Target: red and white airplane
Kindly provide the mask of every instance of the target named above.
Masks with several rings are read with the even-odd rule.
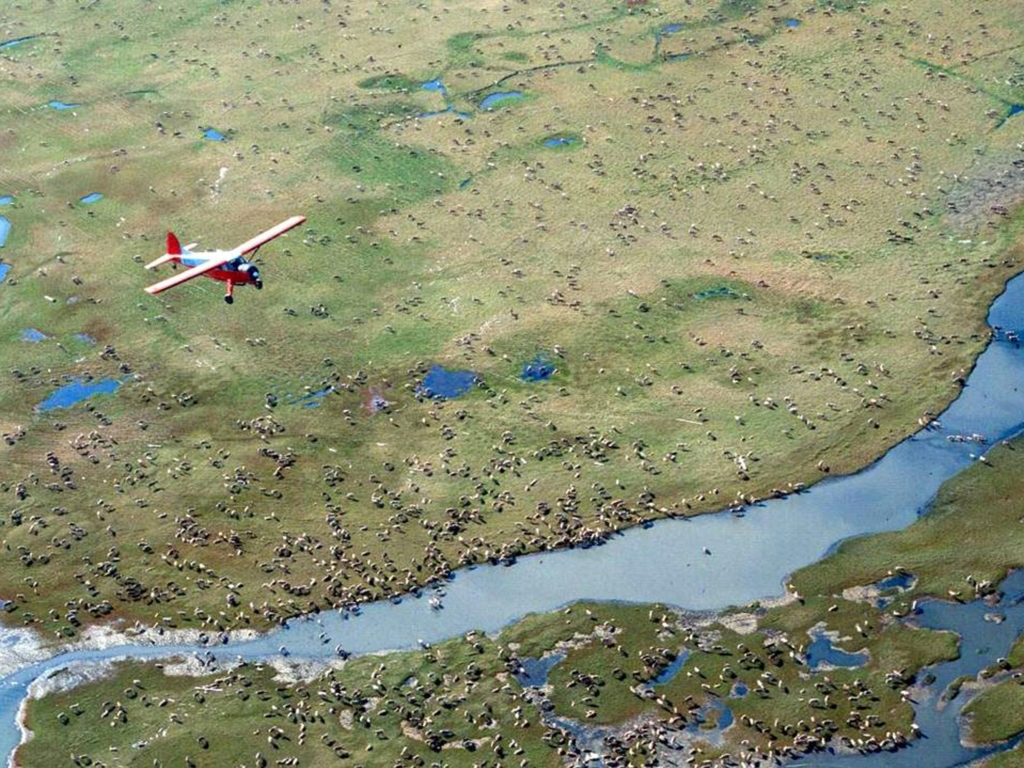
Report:
[[[306,221],[305,216],[293,216],[231,250],[224,251],[192,252],[193,244],[182,248],[178,239],[171,231],[167,235],[167,253],[146,265],[146,269],[152,269],[166,263],[181,264],[189,268],[183,272],[145,288],[148,293],[154,295],[199,276],[203,275],[226,283],[225,303],[233,304],[233,290],[236,285],[250,284],[261,290],[263,286],[258,267],[244,257],[253,254],[264,244]]]

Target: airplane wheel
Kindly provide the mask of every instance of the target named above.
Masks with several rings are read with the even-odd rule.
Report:
[[[260,280],[254,281],[254,285],[257,290],[261,290],[263,287],[263,282]]]
[[[227,304],[232,304],[233,302],[233,297],[230,295],[225,295],[224,300]]]

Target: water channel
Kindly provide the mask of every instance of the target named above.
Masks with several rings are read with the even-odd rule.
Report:
[[[233,642],[212,650],[222,658],[266,659],[285,651],[293,659],[332,659],[338,646],[351,653],[367,653],[437,642],[476,629],[492,632],[531,612],[546,612],[581,599],[661,602],[691,609],[718,609],[779,595],[785,575],[817,559],[842,540],[857,535],[906,527],[923,512],[943,481],[970,465],[985,447],[976,442],[947,439],[961,435],[983,434],[988,445],[1018,434],[1024,427],[1024,354],[1016,339],[1024,327],[1024,276],[1018,276],[994,303],[988,321],[997,330],[956,401],[940,417],[941,427],[924,430],[900,443],[873,465],[854,475],[826,480],[804,493],[748,507],[743,516],[725,512],[686,520],[666,520],[628,531],[602,546],[531,555],[512,565],[480,566],[459,571],[445,587],[441,604],[429,594],[367,605],[356,614],[326,613],[302,620],[256,640]],[[0,680],[0,750],[10,754],[20,737],[14,718],[31,680],[71,664],[127,657],[149,659],[208,652],[194,645],[127,645],[97,650],[77,650],[25,666]],[[922,729],[945,728],[947,751],[934,749],[942,737],[936,729],[903,753],[868,756],[873,768],[889,759],[922,762],[921,751],[929,751],[924,763],[937,768],[962,762],[954,721],[946,717]],[[965,631],[967,614],[948,615],[942,603],[927,604],[921,620]],[[0,634],[0,658],[12,658],[19,629]],[[1010,641],[989,644],[991,661],[1007,652]],[[802,765],[833,765],[813,757]],[[849,764],[852,758],[819,756]],[[976,652],[970,663],[985,665]]]

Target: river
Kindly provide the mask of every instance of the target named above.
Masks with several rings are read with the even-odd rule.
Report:
[[[727,512],[684,520],[666,520],[628,531],[601,546],[520,557],[515,565],[478,566],[459,571],[445,587],[440,610],[431,607],[429,594],[367,605],[354,616],[331,612],[295,622],[260,639],[223,645],[215,652],[227,658],[263,659],[278,654],[283,646],[292,659],[334,659],[336,645],[352,653],[369,653],[437,642],[476,629],[492,632],[529,613],[546,612],[580,599],[665,603],[691,609],[719,609],[780,595],[785,575],[820,558],[839,542],[852,536],[907,527],[925,510],[941,484],[972,463],[985,447],[977,443],[950,441],[948,436],[982,434],[990,444],[1018,434],[1024,427],[1024,392],[1017,387],[1024,378],[1024,355],[1011,332],[1024,331],[1024,276],[1017,276],[992,306],[988,323],[1000,330],[980,357],[961,394],[940,417],[941,427],[922,431],[900,443],[872,465],[857,474],[825,480],[806,492],[750,506],[740,516]],[[72,663],[125,657],[154,658],[207,651],[192,645],[129,645],[95,650],[72,651],[24,667],[0,680],[0,749],[9,754],[21,738],[14,718],[31,680]],[[926,761],[931,766],[955,765],[963,761],[963,751],[949,750],[946,757]],[[1007,652],[1008,647],[992,649],[992,659]],[[956,728],[949,717],[945,727]]]

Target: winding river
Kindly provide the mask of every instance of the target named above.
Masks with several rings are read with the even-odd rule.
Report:
[[[546,612],[580,599],[667,603],[690,609],[718,609],[778,595],[785,575],[819,558],[839,542],[852,536],[905,527],[923,512],[941,484],[969,465],[984,448],[979,443],[950,441],[952,435],[983,434],[990,445],[1024,430],[1024,355],[1011,332],[1024,331],[1024,276],[1017,276],[992,306],[988,322],[997,330],[956,401],[940,416],[940,428],[924,430],[902,442],[871,466],[854,475],[826,480],[804,493],[751,506],[741,516],[725,512],[686,520],[666,520],[628,531],[602,546],[521,557],[514,566],[481,566],[460,571],[445,587],[441,610],[433,608],[427,595],[367,605],[355,615],[331,613],[296,621],[259,639],[220,646],[215,652],[229,658],[263,659],[285,651],[293,660],[335,659],[337,645],[352,653],[369,653],[437,642],[476,629],[493,632],[530,612]],[[141,659],[209,653],[194,645],[134,645],[67,652],[42,662],[30,663],[0,680],[0,749],[9,755],[21,738],[14,717],[31,681],[73,663],[131,657]],[[972,754],[959,747],[950,707],[927,727],[947,729],[941,750],[937,731],[900,755],[874,755],[866,759],[879,765],[921,763],[935,766],[958,765]],[[849,762],[852,758],[823,756],[802,762],[810,766]],[[1009,642],[998,641],[988,652],[992,660],[1007,653]],[[938,608],[925,608],[924,622],[936,613],[954,622]],[[922,719],[935,707],[926,702],[918,710]],[[0,658],[10,652],[0,639]],[[11,642],[17,630],[0,636]],[[975,652],[971,663],[985,665]],[[1006,622],[1007,633],[1017,623]]]

